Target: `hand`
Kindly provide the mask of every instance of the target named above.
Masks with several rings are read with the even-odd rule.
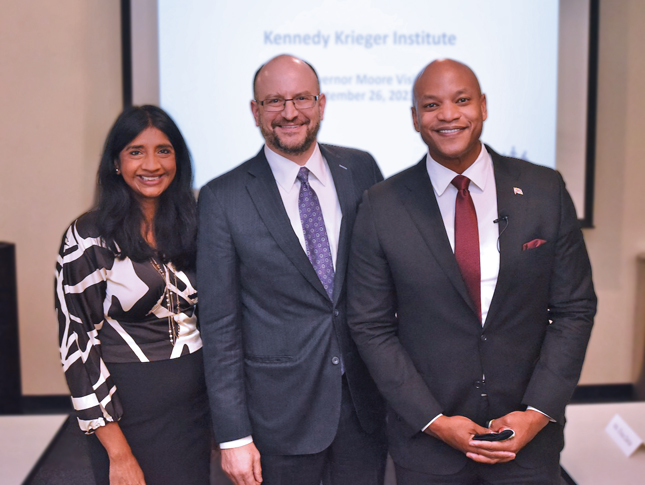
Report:
[[[543,414],[533,410],[512,412],[500,418],[494,419],[489,425],[492,432],[498,432],[509,427],[515,431],[515,436],[511,439],[501,442],[478,442],[478,447],[482,449],[500,451],[502,450],[516,454],[538,434],[538,432],[548,424],[549,418]]]
[[[130,453],[123,456],[112,458],[110,458],[109,473],[109,481],[110,485],[145,485],[144,475],[136,459],[132,453]]]
[[[110,422],[103,426],[99,427],[95,431],[97,437],[106,450],[109,458],[109,479],[110,485],[145,485],[144,475],[125,437],[122,432],[118,423],[114,422]]]
[[[262,476],[260,458],[260,454],[254,443],[250,443],[240,447],[221,450],[221,465],[223,470],[233,482],[236,485],[256,485],[262,482]]]
[[[424,432],[443,441],[452,447],[465,453],[467,457],[475,461],[488,464],[508,462],[515,458],[515,453],[505,450],[499,450],[483,448],[478,445],[482,442],[471,440],[475,434],[482,434],[491,432],[491,430],[481,427],[471,420],[463,416],[439,416]]]

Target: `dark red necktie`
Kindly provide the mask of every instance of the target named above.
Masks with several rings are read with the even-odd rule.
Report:
[[[459,190],[456,198],[455,211],[454,253],[469,294],[474,303],[481,322],[481,278],[479,241],[477,217],[474,205],[469,190],[470,179],[462,175],[458,175],[452,180],[452,184]]]

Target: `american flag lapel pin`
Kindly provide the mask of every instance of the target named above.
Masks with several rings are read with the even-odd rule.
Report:
[[[514,196],[515,195],[523,195],[523,193],[522,189],[517,187],[513,187]]]

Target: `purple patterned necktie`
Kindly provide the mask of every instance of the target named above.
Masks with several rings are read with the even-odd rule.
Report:
[[[300,218],[304,234],[308,257],[311,263],[330,298],[332,298],[334,282],[334,271],[330,247],[322,212],[318,198],[315,192],[310,186],[308,180],[309,170],[305,167],[301,167],[296,178],[301,182],[298,203]]]

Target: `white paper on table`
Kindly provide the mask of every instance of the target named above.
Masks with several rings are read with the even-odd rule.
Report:
[[[619,414],[616,414],[610,421],[605,430],[626,456],[629,457],[643,444],[643,441],[633,430],[620,416]]]

